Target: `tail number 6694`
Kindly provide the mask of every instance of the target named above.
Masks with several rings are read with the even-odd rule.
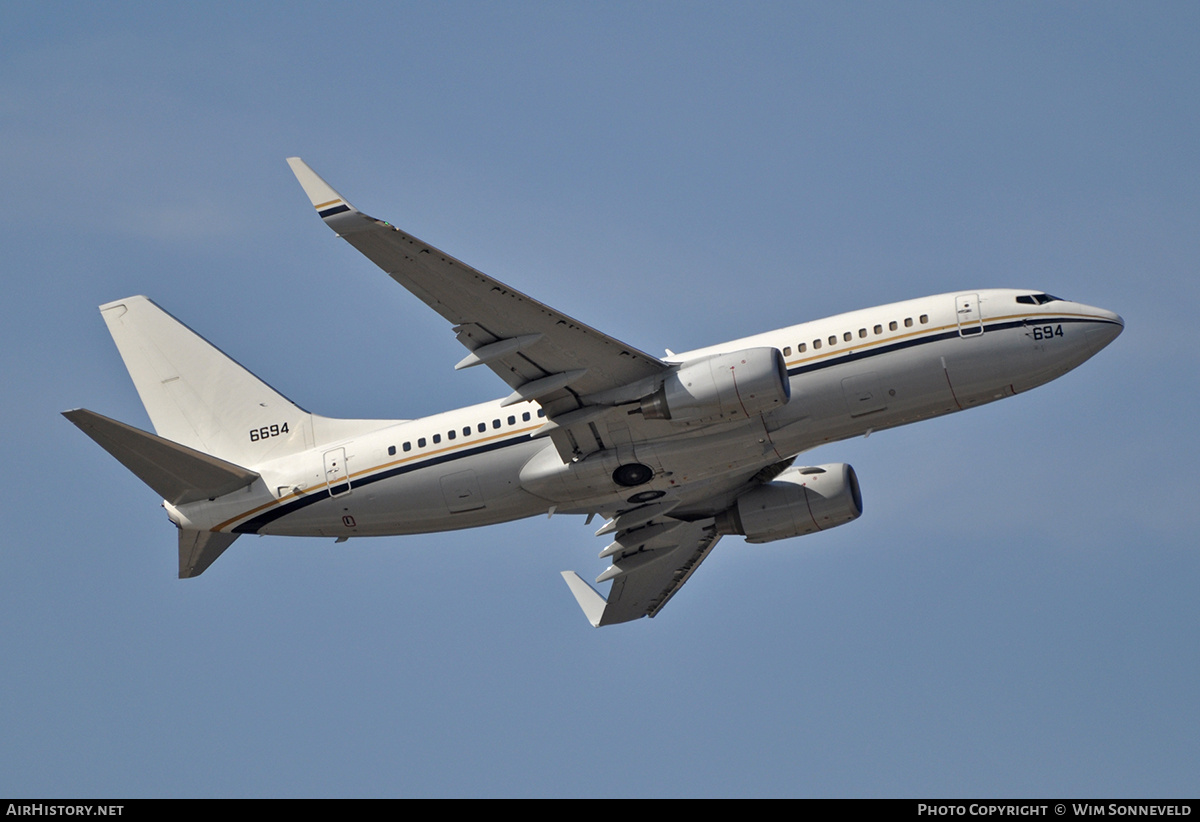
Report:
[[[274,424],[256,429],[249,430],[249,437],[251,441],[257,441],[266,439],[288,433],[288,423],[284,422],[282,425]]]

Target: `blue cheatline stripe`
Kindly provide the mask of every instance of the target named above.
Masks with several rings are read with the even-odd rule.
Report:
[[[351,480],[352,490],[381,481],[422,469],[497,450],[533,440],[530,434],[507,439],[390,468],[371,475]],[[232,531],[236,533],[254,533],[267,524],[311,505],[331,498],[327,486],[322,487],[262,513],[234,527]]]
[[[351,209],[345,204],[340,205],[324,210],[318,212],[320,217],[324,218],[348,211]]]

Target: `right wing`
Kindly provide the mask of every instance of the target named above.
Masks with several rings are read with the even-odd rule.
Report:
[[[515,391],[504,402],[538,401],[552,420],[588,405],[582,397],[613,391],[643,379],[658,377],[670,368],[666,363],[592,328],[480,272],[432,246],[386,223],[359,212],[296,156],[287,161],[325,224],[452,324],[459,340],[471,353],[457,365],[458,369],[484,363]],[[586,416],[586,412],[559,421],[568,425]]]
[[[600,556],[616,556],[611,566],[596,579],[597,584],[612,579],[612,586],[606,600],[573,571],[563,571],[562,575],[590,623],[598,627],[634,620],[645,616],[654,617],[683,585],[720,539],[712,517],[695,522],[687,522],[660,516],[630,529],[621,529],[619,516],[615,521],[617,533],[615,540]],[[637,514],[638,508],[629,514]]]

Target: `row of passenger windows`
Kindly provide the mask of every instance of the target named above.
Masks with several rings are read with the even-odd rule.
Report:
[[[852,331],[845,331],[841,338],[843,342],[850,342],[856,337]],[[809,343],[802,342],[796,345],[797,354],[808,351]],[[872,330],[873,335],[878,336],[884,334],[883,325],[875,324]],[[811,345],[814,350],[820,350],[823,346],[823,340],[814,338]],[[868,331],[865,327],[857,330],[857,338],[862,339],[868,338]],[[838,335],[830,335],[827,339],[828,346],[835,346],[838,342]],[[888,330],[893,332],[898,330],[900,324],[896,321],[891,321],[888,325]],[[918,319],[919,324],[927,324],[929,320],[928,314],[921,314]],[[911,328],[914,324],[914,320],[910,317],[903,321],[904,328]],[[783,356],[790,356],[792,352],[792,346],[787,346],[782,349]]]
[[[488,424],[484,422],[478,422],[473,433],[472,426],[464,426],[461,430],[453,429],[446,432],[445,438],[452,441],[457,439],[460,435],[464,438],[468,437],[475,433],[484,434],[488,429]],[[491,429],[501,429],[504,424],[510,427],[516,425],[518,421],[516,415],[511,415],[503,422],[498,418],[491,421]],[[424,448],[428,445],[426,437],[419,437],[415,443],[415,448]],[[412,451],[414,444],[411,440],[403,443],[401,447],[404,452]],[[431,435],[432,444],[441,444],[443,437],[441,433]],[[530,422],[532,417],[531,412],[527,411],[521,414],[521,422]],[[397,451],[397,447],[393,445],[388,447],[388,456],[395,455]],[[540,407],[536,412],[537,418],[543,418],[546,414]]]

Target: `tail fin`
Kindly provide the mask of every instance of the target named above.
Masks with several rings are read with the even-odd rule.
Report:
[[[294,404],[144,296],[134,296],[99,307],[158,436],[240,465],[254,465],[313,446],[313,416]]]

